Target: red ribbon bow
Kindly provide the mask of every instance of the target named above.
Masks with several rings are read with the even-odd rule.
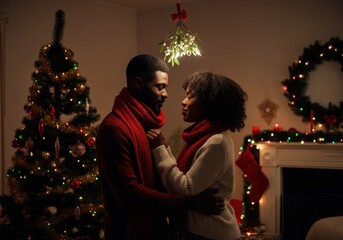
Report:
[[[172,17],[173,21],[177,22],[181,17],[182,21],[186,21],[187,19],[187,11],[185,9],[181,9],[181,4],[179,3],[177,3],[177,13],[175,13],[171,14],[171,19]]]

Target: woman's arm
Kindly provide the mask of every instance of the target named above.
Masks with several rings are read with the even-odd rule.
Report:
[[[167,190],[173,193],[185,195],[195,195],[212,186],[221,175],[228,167],[228,157],[230,157],[228,153],[227,148],[222,140],[223,135],[219,134],[212,137],[197,151],[191,167],[187,173],[185,174],[178,169],[175,159],[171,153],[165,146],[161,145],[153,150],[153,153],[158,171],[161,176],[162,181]]]

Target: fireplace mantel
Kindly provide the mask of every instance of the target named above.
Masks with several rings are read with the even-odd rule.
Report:
[[[273,233],[280,234],[280,219],[281,205],[282,183],[282,168],[307,168],[330,169],[343,169],[343,144],[331,144],[309,143],[299,144],[301,143],[256,143],[257,147],[260,151],[260,163],[262,170],[269,180],[269,186],[268,188],[260,200],[260,213],[261,223],[265,224],[268,231]]]

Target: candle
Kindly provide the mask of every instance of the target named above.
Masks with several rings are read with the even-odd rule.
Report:
[[[259,133],[260,131],[260,129],[258,125],[253,125],[252,128],[252,134],[253,136]]]
[[[280,132],[281,128],[277,122],[274,126],[274,131],[276,132]]]

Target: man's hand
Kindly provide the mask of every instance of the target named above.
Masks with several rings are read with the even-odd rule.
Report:
[[[208,189],[195,196],[194,195],[193,202],[194,200],[194,205],[192,210],[208,215],[218,215],[224,210],[225,204],[224,199],[221,197],[217,197],[214,195],[218,193],[218,189]]]

